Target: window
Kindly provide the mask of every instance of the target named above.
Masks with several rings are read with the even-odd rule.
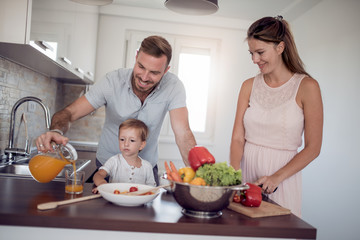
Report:
[[[208,97],[210,78],[210,57],[207,50],[204,54],[200,53],[196,53],[198,49],[191,48],[193,49],[183,49],[179,56],[179,63],[178,74],[179,78],[183,81],[185,86],[187,97],[187,105],[189,113],[189,120],[192,131],[204,133],[206,130],[207,110],[208,100],[207,102]]]
[[[173,55],[170,64],[170,71],[178,76],[184,84],[187,97],[187,106],[189,113],[189,120],[190,126],[197,140],[198,144],[208,143],[212,142],[213,128],[214,130],[215,106],[216,100],[214,88],[215,71],[218,40],[198,38],[156,33],[148,33],[133,31],[129,31],[127,37],[127,44],[126,67],[133,67],[135,60],[135,54],[140,45],[142,40],[148,36],[157,34],[162,36],[168,40],[173,49]],[[161,133],[160,141],[174,141],[173,135],[168,115],[164,122]]]

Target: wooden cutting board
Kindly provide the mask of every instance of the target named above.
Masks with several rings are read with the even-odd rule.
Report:
[[[245,215],[252,218],[266,217],[273,216],[286,215],[291,213],[291,211],[278,205],[273,204],[265,201],[262,201],[260,206],[258,207],[248,207],[243,205],[239,203],[231,202],[228,208],[232,210]]]

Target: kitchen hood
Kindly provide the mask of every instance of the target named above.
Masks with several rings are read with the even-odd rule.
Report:
[[[32,70],[48,77],[53,78],[59,81],[64,83],[81,84],[91,84],[94,82],[81,74],[66,68],[48,57],[40,52],[29,44],[21,44],[0,42],[0,56],[8,60],[16,63]]]
[[[13,14],[0,14],[0,57],[1,57],[60,82],[85,85],[94,83],[94,77],[96,53],[97,25],[99,15],[97,6],[87,6],[71,2],[67,0],[30,0],[26,1],[20,0],[0,0],[0,9],[5,9]]]

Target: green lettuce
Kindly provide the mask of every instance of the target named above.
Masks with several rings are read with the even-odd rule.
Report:
[[[228,166],[226,162],[217,162],[219,163],[209,164],[205,164],[198,168],[196,172],[196,177],[200,177],[204,179],[207,184],[211,186],[228,186],[237,185],[241,184],[242,180],[242,174],[241,169],[240,169],[236,171],[235,170],[232,166]]]

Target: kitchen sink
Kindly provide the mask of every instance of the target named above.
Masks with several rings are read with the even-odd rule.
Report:
[[[29,168],[28,163],[29,162],[24,160],[25,161],[17,162],[12,164],[0,165],[0,177],[5,177],[26,178],[32,178]],[[86,160],[80,159],[76,161],[76,169],[77,171],[84,170],[90,165],[91,160]],[[70,165],[66,165],[64,168],[57,176],[54,180],[57,181],[64,181],[65,179],[65,171],[66,169],[70,169],[73,167]]]
[[[18,175],[27,175],[31,176],[31,174],[29,168],[27,164],[13,164],[11,165],[7,165],[0,168],[0,174]]]

